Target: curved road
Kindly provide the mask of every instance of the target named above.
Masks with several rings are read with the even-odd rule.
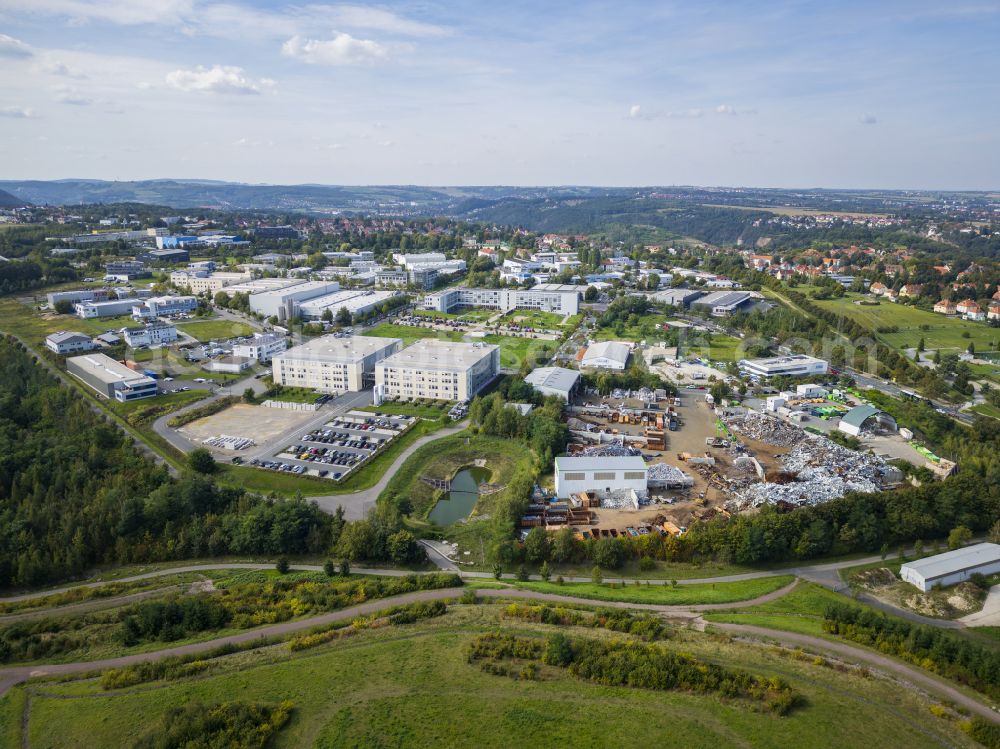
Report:
[[[447,588],[438,590],[425,590],[374,601],[302,620],[285,622],[242,633],[154,652],[86,662],[63,664],[23,666],[0,670],[0,696],[15,685],[35,676],[87,673],[112,668],[118,668],[171,656],[181,656],[204,652],[225,644],[247,643],[260,638],[280,636],[373,613],[395,605],[457,597],[464,592],[464,588]],[[869,650],[812,636],[772,630],[752,625],[713,623],[714,627],[733,634],[774,641],[786,646],[807,647],[871,665],[900,677],[973,713],[994,721],[998,720],[996,712],[986,705],[930,675]],[[517,598],[594,606],[596,604],[656,612],[669,616],[696,619],[699,611],[740,608],[772,600],[788,592],[794,586],[794,582],[785,588],[749,601],[688,607],[651,604],[606,603],[569,596],[542,594],[521,590],[482,589],[476,591],[477,596],[488,598]]]

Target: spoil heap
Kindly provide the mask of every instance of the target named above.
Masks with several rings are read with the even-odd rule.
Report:
[[[744,415],[727,418],[727,426],[746,437],[777,447],[789,447],[797,443],[804,438],[805,434],[801,428],[749,409]]]

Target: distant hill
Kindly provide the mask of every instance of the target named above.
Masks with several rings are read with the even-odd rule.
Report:
[[[31,205],[31,203],[4,190],[0,189],[0,208],[9,208],[22,207],[27,205]]]

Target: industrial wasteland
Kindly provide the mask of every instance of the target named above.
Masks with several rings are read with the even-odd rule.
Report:
[[[3,181],[0,194],[0,747],[509,747],[513,746],[830,747],[1000,747],[1000,199],[986,193],[690,188],[470,188],[267,186],[217,182]]]

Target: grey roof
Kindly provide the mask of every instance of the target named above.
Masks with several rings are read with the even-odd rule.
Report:
[[[568,393],[580,378],[580,373],[575,370],[557,367],[536,368],[525,377],[525,382],[533,386],[560,390]]]
[[[696,300],[691,303],[699,306],[726,307],[734,307],[743,303],[752,298],[748,292],[738,291],[722,291],[711,293],[700,299]]]
[[[687,304],[701,296],[704,293],[698,290],[681,288],[659,291],[653,294],[652,298],[658,302],[675,306],[679,304]]]
[[[592,344],[587,350],[582,360],[583,364],[595,358],[605,358],[625,363],[630,355],[631,349],[627,344],[615,341],[602,341]]]
[[[846,424],[860,428],[865,421],[873,416],[880,413],[880,410],[869,404],[862,404],[851,409],[841,417],[841,423]]]
[[[583,456],[577,457],[561,456],[554,459],[556,471],[591,470],[646,470],[647,466],[643,458],[639,456],[608,457],[604,456]]]
[[[56,344],[82,339],[91,340],[89,336],[80,332],[76,332],[60,331],[47,336],[47,340]]]
[[[1000,562],[1000,545],[989,543],[981,543],[907,563],[902,566],[920,575],[926,580],[938,578],[946,575],[991,563]]]

